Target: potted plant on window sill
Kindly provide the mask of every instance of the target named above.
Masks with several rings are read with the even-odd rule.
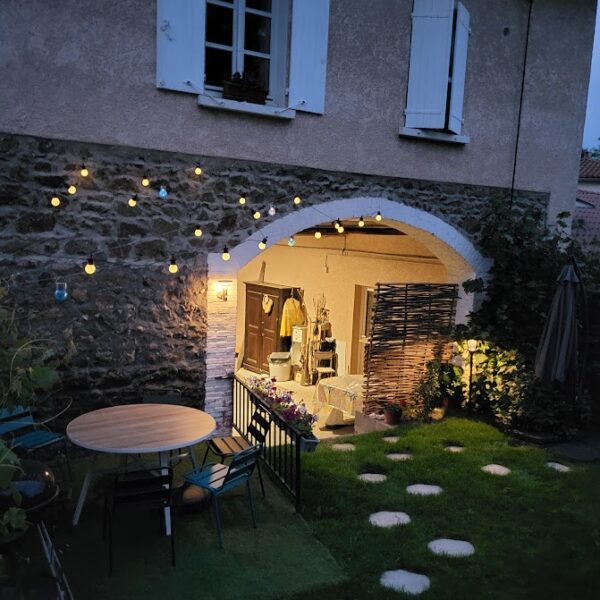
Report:
[[[223,98],[238,101],[264,105],[268,94],[268,90],[263,89],[260,83],[257,79],[250,75],[238,73],[234,73],[232,76],[222,80],[223,90]]]

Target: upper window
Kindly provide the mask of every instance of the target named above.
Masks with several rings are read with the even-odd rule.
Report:
[[[265,99],[239,98],[245,102],[213,101],[209,99],[232,98],[230,90],[236,87],[264,91],[267,95],[267,104],[288,111],[301,110],[322,114],[324,110],[325,79],[327,52],[329,0],[226,0],[157,0],[157,87],[199,94],[199,102],[205,106],[222,107],[240,110],[240,106],[255,103],[262,103]]]
[[[463,99],[465,86],[470,15],[459,1],[455,9],[455,0],[414,0],[412,19],[412,25],[408,87],[405,114],[405,127],[400,133],[407,135],[422,134],[426,137],[444,140],[465,142],[469,139],[462,135],[463,117]]]

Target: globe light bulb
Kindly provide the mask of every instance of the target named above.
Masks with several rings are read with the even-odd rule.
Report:
[[[244,205],[246,204],[246,198],[242,196],[242,197],[239,198],[239,204],[243,206]]]
[[[267,238],[265,238],[258,243],[258,247],[260,250],[264,250],[266,248]]]
[[[55,196],[52,197],[50,202],[53,207],[57,207],[60,206],[61,202],[59,197],[55,195]]]
[[[268,214],[271,216],[274,216],[276,213],[276,209],[271,205],[268,210]]]
[[[55,290],[54,294],[55,298],[58,302],[62,302],[66,300],[68,296],[67,287],[67,282],[57,281]]]
[[[142,186],[147,187],[150,185],[150,182],[147,176],[143,176],[142,180],[141,181]]]
[[[257,209],[253,214],[253,218],[256,220],[260,219],[261,215],[261,214]]]
[[[314,237],[317,239],[321,239],[322,235],[320,231],[317,230],[314,234]]]
[[[301,202],[301,198],[299,196],[295,196],[293,199],[294,206],[295,205],[299,205]]]
[[[291,247],[295,246],[296,245],[296,241],[294,236],[290,236],[287,242],[288,246]]]
[[[197,237],[201,237],[203,232],[202,231],[200,227],[196,227],[196,229],[194,231],[194,236]]]
[[[195,175],[199,176],[202,175],[202,168],[198,167],[195,167],[194,171]]]
[[[224,247],[222,255],[222,260],[225,261],[229,261],[231,257],[227,247]]]
[[[72,195],[74,195],[77,191],[77,190],[76,186],[72,185],[71,184],[68,188],[68,193]]]
[[[94,263],[93,257],[89,257],[84,267],[85,273],[91,276],[92,275],[96,272],[96,267]]]
[[[341,226],[341,222],[338,220],[336,220],[334,224],[334,226],[336,229],[336,230],[340,228]]]
[[[339,234],[342,234],[344,232],[344,228],[343,226],[339,226],[337,230]]]
[[[178,266],[177,266],[175,257],[173,256],[171,259],[168,269],[171,274],[175,274],[179,271]]]
[[[128,205],[133,208],[134,207],[136,206],[137,202],[137,196],[134,195],[128,199]]]
[[[80,173],[82,177],[86,177],[89,175],[89,171],[88,170],[85,166],[86,165],[82,165],[82,167],[80,171]]]
[[[360,227],[361,228],[365,226],[365,222],[362,216],[361,216],[358,222],[358,227]]]
[[[378,211],[375,217],[375,220],[379,222],[382,220],[382,216],[380,212],[381,211]]]
[[[163,199],[167,198],[168,194],[168,192],[166,186],[162,185],[161,184],[159,192],[159,196],[162,200]]]

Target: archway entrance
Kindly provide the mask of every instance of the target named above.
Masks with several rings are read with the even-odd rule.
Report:
[[[381,198],[354,198],[334,201],[300,209],[267,225],[245,242],[229,250],[232,259],[224,261],[220,253],[210,254],[208,264],[206,409],[222,423],[227,423],[229,403],[229,382],[224,378],[236,368],[235,356],[237,352],[239,368],[243,362],[246,327],[246,308],[247,282],[260,282],[302,291],[309,314],[324,296],[337,346],[337,373],[361,373],[361,343],[368,318],[369,291],[379,282],[410,283],[460,283],[468,278],[486,276],[488,264],[468,239],[456,229],[439,218],[420,210]],[[464,321],[471,307],[472,298],[462,295],[459,299],[456,316],[458,322]],[[333,225],[338,219],[344,228],[342,235]],[[261,250],[258,243],[265,239],[267,248]],[[254,370],[264,370],[264,363]],[[378,212],[382,220],[375,219]]]

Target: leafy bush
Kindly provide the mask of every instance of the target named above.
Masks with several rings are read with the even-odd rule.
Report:
[[[427,364],[426,371],[416,387],[413,396],[414,403],[418,410],[417,416],[425,419],[429,417],[433,409],[445,406],[455,406],[460,405],[462,397],[461,368],[450,363],[435,359]]]

